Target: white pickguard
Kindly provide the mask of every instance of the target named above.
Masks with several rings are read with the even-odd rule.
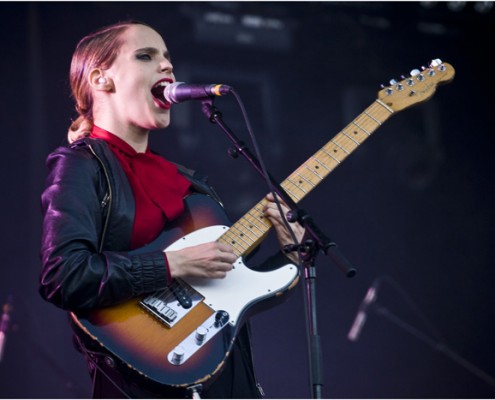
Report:
[[[252,270],[246,266],[241,257],[234,263],[234,269],[228,273],[225,279],[214,279],[192,278],[182,279],[205,297],[204,303],[216,311],[224,310],[229,313],[231,325],[236,325],[242,313],[246,307],[268,297],[275,296],[277,292],[287,289],[296,278],[298,274],[298,268],[294,265],[289,263],[275,270],[266,272],[260,272]],[[226,226],[209,226],[195,231],[183,237],[166,248],[166,251],[173,251],[196,245],[215,241],[230,228]]]

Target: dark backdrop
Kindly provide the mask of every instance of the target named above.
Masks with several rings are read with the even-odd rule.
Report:
[[[455,81],[439,88],[432,100],[394,116],[301,204],[358,269],[356,277],[348,280],[324,255],[317,258],[318,319],[323,351],[324,398],[487,398],[495,395],[495,387],[486,375],[495,376],[494,269],[493,95],[495,87],[492,71],[494,10],[478,10],[482,3],[319,3],[250,2],[0,3],[1,75],[2,166],[1,225],[2,264],[0,302],[11,300],[12,309],[4,356],[0,364],[0,396],[16,398],[88,398],[89,382],[81,356],[73,350],[65,313],[42,301],[38,294],[40,219],[39,198],[46,172],[43,161],[51,150],[64,142],[66,128],[74,115],[67,80],[71,54],[79,38],[102,25],[129,18],[147,21],[162,33],[170,49],[178,79],[187,82],[222,82],[234,86],[244,101],[269,171],[282,180],[375,100],[381,85],[439,57],[456,68]],[[233,160],[226,154],[230,143],[219,129],[205,120],[196,101],[173,107],[173,127],[153,134],[153,147],[169,158],[207,173],[223,198],[233,220],[241,216],[268,190],[243,159]],[[301,398],[310,397],[303,299],[300,285],[286,303],[252,318],[258,376],[269,398]],[[376,305],[387,309],[395,319],[415,329],[415,335],[371,308],[359,341],[350,343],[346,337],[360,303],[373,280],[383,277]],[[230,127],[250,143],[232,96],[217,101]],[[422,339],[424,334],[449,347],[455,356],[445,356],[440,347]],[[274,239],[263,245],[260,256],[273,251]]]

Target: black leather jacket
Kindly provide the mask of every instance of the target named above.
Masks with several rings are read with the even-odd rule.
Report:
[[[86,138],[74,143],[69,147],[60,147],[48,156],[47,161],[49,172],[42,197],[43,227],[41,249],[42,267],[39,290],[44,299],[64,309],[77,311],[110,305],[165,287],[167,283],[167,266],[162,251],[129,253],[134,214],[134,199],[131,187],[123,170],[109,147],[103,140]],[[191,181],[193,190],[206,194],[220,202],[217,195],[207,182],[206,177],[201,177],[195,172],[179,166],[180,172]],[[289,259],[280,251],[260,265],[256,269],[272,269],[287,263]]]
[[[104,306],[129,299],[164,287],[167,283],[167,266],[162,251],[136,255],[128,253],[134,217],[134,197],[126,176],[118,161],[103,140],[85,138],[67,147],[60,147],[48,156],[47,161],[49,172],[46,183],[46,188],[42,194],[43,230],[41,248],[42,271],[40,278],[40,294],[45,299],[64,309],[81,310]],[[191,171],[179,166],[180,171],[191,181],[194,190],[207,194],[218,200],[218,196],[204,179]]]

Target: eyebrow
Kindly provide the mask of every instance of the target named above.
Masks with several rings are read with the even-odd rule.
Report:
[[[153,47],[146,47],[144,48],[137,49],[134,53],[136,54],[139,53],[147,53],[152,55],[156,55],[160,53],[158,49]],[[168,60],[171,60],[170,54],[167,49],[166,51],[163,52],[163,56]]]

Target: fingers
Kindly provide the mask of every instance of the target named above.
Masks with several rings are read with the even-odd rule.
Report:
[[[274,225],[284,225],[283,218],[287,221],[286,214],[290,211],[287,205],[277,195],[277,199],[279,200],[282,212],[282,216],[278,206],[276,202],[272,193],[270,192],[266,197],[267,202],[264,207],[263,211],[264,215],[268,217]]]
[[[238,259],[232,247],[223,243],[211,242],[195,246],[188,247],[181,250],[166,252],[170,272],[173,278],[186,277],[196,277],[218,279],[225,278],[228,272],[233,269],[233,263]]]
[[[218,246],[219,256],[223,257],[228,262],[232,263],[236,261],[237,257],[234,252],[234,251],[233,247],[227,244],[219,242],[215,242],[211,244],[214,246]]]
[[[293,237],[286,224],[287,218],[287,214],[290,210],[286,203],[281,200],[279,196],[276,197],[280,202],[280,206],[282,211],[282,215],[276,203],[273,194],[269,193],[266,197],[267,202],[264,207],[263,212],[266,217],[270,219],[275,229],[279,241],[282,246],[294,243]],[[290,228],[294,234],[299,243],[302,239],[305,232],[304,228],[297,222],[290,222]]]

